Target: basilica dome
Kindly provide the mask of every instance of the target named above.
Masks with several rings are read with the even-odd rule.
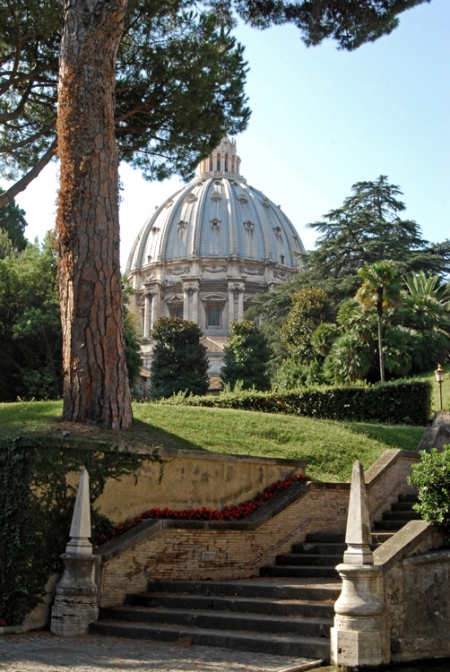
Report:
[[[240,174],[240,160],[236,153],[236,142],[225,137],[213,154],[200,163],[197,176],[158,207],[142,228],[134,244],[127,263],[126,273],[134,290],[136,303],[140,307],[143,336],[150,337],[152,323],[159,317],[172,315],[197,322],[208,340],[208,350],[222,349],[230,332],[231,321],[242,321],[244,311],[255,293],[266,292],[275,284],[286,280],[299,269],[301,254],[304,248],[299,236],[291,222],[278,206],[259,190],[249,185]]]

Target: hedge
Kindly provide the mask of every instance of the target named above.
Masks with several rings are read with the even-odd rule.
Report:
[[[365,387],[329,387],[303,388],[282,392],[239,391],[235,393],[224,392],[217,396],[188,396],[179,394],[169,399],[160,401],[159,403],[236,409],[299,415],[324,419],[374,423],[415,425],[424,426],[429,422],[431,415],[431,382],[411,379],[378,384]]]

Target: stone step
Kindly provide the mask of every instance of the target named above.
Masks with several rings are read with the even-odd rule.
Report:
[[[282,566],[286,565],[293,566],[303,566],[307,565],[312,566],[333,567],[342,562],[343,554],[330,555],[332,554],[305,554],[307,553],[301,554],[292,553],[288,554],[283,554],[276,556],[276,566]]]
[[[413,511],[413,507],[415,503],[416,502],[410,501],[411,502],[405,501],[407,502],[401,502],[393,503],[391,506],[391,510],[394,511]]]
[[[374,521],[373,525],[375,530],[392,531],[396,531],[400,530],[404,526],[407,521],[403,520],[390,520],[392,521],[384,520],[379,521]]]
[[[187,610],[180,608],[153,608],[133,606],[102,608],[101,619],[106,620],[123,621],[139,623],[174,625],[186,628],[195,627],[205,629],[236,630],[250,632],[271,633],[276,635],[295,634],[308,637],[329,637],[329,630],[332,624],[332,619],[292,617],[251,613],[239,613],[223,611],[201,610]]]
[[[394,520],[403,521],[404,524],[410,520],[416,520],[421,518],[420,514],[415,511],[412,510],[408,511],[392,511],[384,512],[382,517],[383,521],[387,521]]]
[[[338,572],[332,567],[310,566],[297,566],[289,565],[287,566],[274,566],[262,567],[260,570],[261,576],[268,577],[282,577],[305,578],[313,578],[321,579],[325,578],[336,579],[338,578]],[[342,558],[338,561],[342,563]]]
[[[295,553],[319,554],[330,555],[338,555],[342,556],[348,546],[344,543],[320,543],[306,542],[291,545],[292,546],[292,552]]]
[[[297,634],[289,636],[271,635],[267,633],[249,632],[237,632],[233,630],[218,630],[195,627],[179,627],[167,625],[153,625],[145,623],[132,623],[124,621],[103,621],[91,623],[88,630],[92,634],[98,634],[139,639],[153,639],[173,642],[186,640],[195,645],[206,645],[279,655],[294,655],[303,657],[329,659],[329,639],[325,637],[305,637]]]
[[[345,543],[345,533],[335,533],[322,532],[318,533],[307,533],[304,543],[336,543],[340,544]]]
[[[156,596],[161,593],[175,593],[189,595],[254,598],[322,601],[323,600],[336,600],[340,593],[341,585],[336,575],[332,581],[323,582],[312,579],[308,581],[300,581],[290,576],[288,580],[275,580],[258,578],[233,581],[149,581],[148,590],[149,594]]]
[[[398,502],[412,502],[414,503],[418,501],[418,497],[417,494],[411,493],[408,493],[404,494],[400,494],[398,497]]]
[[[262,613],[267,613],[279,616],[298,616],[307,617],[312,616],[325,619],[334,617],[334,595],[328,593],[325,600],[320,601],[306,600],[241,597],[228,597],[180,594],[174,593],[161,594],[142,593],[128,595],[125,603],[132,606],[178,608],[186,610],[203,610],[208,609],[222,611],[251,613],[255,614]],[[336,599],[339,594],[337,589]]]

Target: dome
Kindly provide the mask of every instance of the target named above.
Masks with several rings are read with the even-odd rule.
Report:
[[[140,307],[143,335],[149,337],[154,320],[163,315],[174,315],[197,322],[207,338],[214,337],[214,343],[209,343],[211,352],[222,349],[230,332],[231,322],[242,320],[244,311],[254,294],[268,291],[273,284],[284,281],[299,269],[303,245],[292,223],[277,205],[261,192],[248,184],[240,174],[240,159],[236,153],[236,142],[225,137],[212,155],[200,163],[197,176],[188,184],[171,196],[160,206],[143,226],[134,244],[127,263],[126,273],[135,292],[136,304]]]
[[[236,143],[225,139],[211,157],[200,164],[199,174],[194,180],[167,199],[144,225],[134,245],[127,264],[127,274],[153,263],[168,263],[196,258],[216,259],[237,256],[244,262],[270,262],[297,270],[299,263],[298,254],[305,250],[294,227],[283,211],[261,192],[248,184],[239,174],[239,160],[236,156]]]

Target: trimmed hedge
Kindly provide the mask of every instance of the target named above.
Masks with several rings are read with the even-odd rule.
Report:
[[[163,404],[213,407],[301,415],[323,419],[389,424],[399,424],[424,426],[429,422],[431,415],[431,398],[432,390],[430,381],[416,380],[399,380],[394,382],[382,383],[366,387],[330,387],[302,388],[285,392],[273,392],[239,391],[235,393],[224,392],[217,396],[191,396],[180,395],[158,402]]]

